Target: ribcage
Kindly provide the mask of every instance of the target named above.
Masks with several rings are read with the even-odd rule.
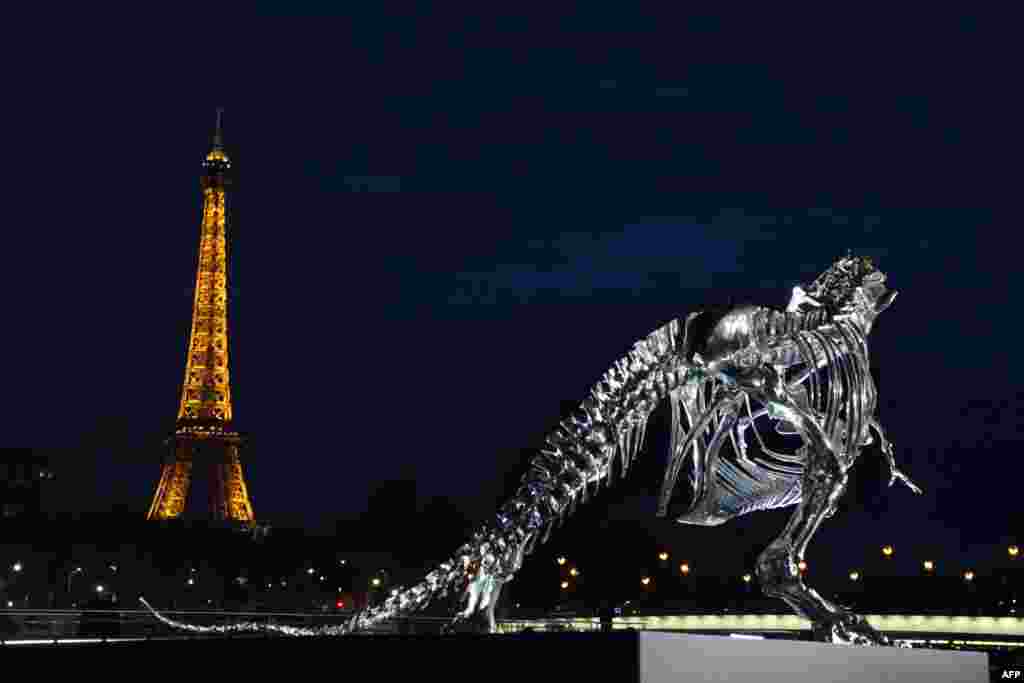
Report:
[[[711,526],[748,512],[789,506],[801,501],[801,480],[806,462],[805,445],[791,423],[773,417],[755,393],[719,379],[708,379],[697,389],[673,395],[673,449],[663,491],[661,513],[665,512],[683,457],[688,458],[690,483],[694,493],[693,505],[678,521]],[[820,424],[843,460],[852,463],[864,438],[877,399],[869,371],[864,336],[853,323],[839,321],[815,330],[794,332],[769,340],[769,361],[783,377],[794,401]]]
[[[870,372],[866,339],[857,325],[849,321],[841,320],[820,329],[793,334],[786,342],[798,349],[798,363],[781,367],[791,394],[798,404],[814,416],[836,449],[839,456],[852,461],[867,432],[867,424],[877,405],[877,395]]]

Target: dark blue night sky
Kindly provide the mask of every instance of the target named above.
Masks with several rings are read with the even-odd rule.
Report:
[[[648,332],[707,303],[735,300],[783,306],[793,285],[810,279],[848,249],[873,256],[901,294],[870,337],[882,378],[881,413],[905,471],[926,490],[921,498],[898,486],[886,491],[879,462],[864,463],[879,489],[826,524],[811,546],[809,561],[854,563],[891,541],[909,570],[927,553],[952,570],[1001,562],[1021,515],[1020,253],[1019,191],[1003,49],[970,17],[889,18],[860,27],[835,17],[803,17],[793,40],[767,26],[779,17],[505,16],[438,14],[428,2],[415,12],[371,10],[341,17],[231,17],[219,32],[205,29],[222,18],[56,29],[46,48],[26,53],[24,135],[12,142],[26,188],[6,230],[42,240],[7,254],[34,304],[9,328],[26,346],[6,384],[29,391],[4,425],[7,444],[54,449],[69,509],[145,511],[157,480],[160,442],[173,425],[184,367],[200,215],[198,176],[218,105],[225,105],[226,140],[237,174],[230,221],[232,382],[237,425],[253,438],[244,464],[258,517],[312,528],[364,511],[369,492],[383,480],[415,475],[420,496],[447,496],[478,520],[500,503],[507,475],[557,421],[563,401],[579,400],[610,363]],[[725,553],[731,529],[680,529],[651,518],[667,537],[733,572],[742,556]],[[783,511],[736,523],[764,542],[785,523]],[[653,479],[638,483],[623,516],[646,506]]]

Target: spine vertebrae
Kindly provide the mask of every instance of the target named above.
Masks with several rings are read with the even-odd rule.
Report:
[[[831,322],[833,316],[824,308],[819,308],[805,313],[783,312],[767,309],[763,309],[758,321],[756,332],[758,337],[762,339],[769,339],[787,336],[800,332],[813,331]]]
[[[611,475],[615,454],[621,458],[621,471],[625,473],[641,444],[647,419],[659,401],[686,379],[686,370],[679,367],[681,337],[679,321],[672,321],[635,344],[633,349],[610,368],[573,415],[562,422],[546,440],[547,447],[532,459],[516,495],[501,508],[493,525],[486,525],[448,561],[432,572],[417,586],[394,595],[381,606],[358,617],[353,626],[361,629],[389,618],[421,610],[435,599],[463,586],[472,573],[485,571],[499,580],[507,580],[517,571],[525,555],[530,554],[538,542],[545,541],[553,528],[585,498],[588,486],[599,484]]]

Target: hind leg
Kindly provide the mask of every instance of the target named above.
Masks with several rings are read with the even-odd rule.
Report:
[[[495,610],[502,591],[504,581],[487,575],[483,572],[479,572],[469,584],[466,589],[466,607],[455,614],[444,630],[452,633],[460,624],[467,624],[474,632],[491,633],[497,633]]]
[[[847,484],[847,475],[822,429],[812,417],[790,401],[772,400],[773,413],[778,413],[797,428],[806,442],[809,456],[802,482],[802,499],[781,535],[773,541],[759,557],[757,563],[757,574],[764,593],[783,600],[793,609],[811,622],[816,639],[825,641],[865,645],[889,645],[888,639],[870,626],[864,618],[828,601],[803,582],[798,566],[812,537],[823,521],[833,513]]]

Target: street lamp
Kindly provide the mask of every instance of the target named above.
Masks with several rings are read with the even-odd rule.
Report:
[[[72,571],[68,573],[67,582],[67,592],[70,597],[72,590],[72,583],[74,576],[78,574],[83,572],[82,567],[75,567]]]
[[[669,558],[669,553],[664,551],[661,551],[658,556],[660,561],[667,561]]]
[[[690,565],[685,562],[680,565],[680,572],[684,575],[688,575],[690,572]]]
[[[564,556],[560,556],[556,560],[559,566],[560,565],[561,566],[565,564],[567,560]]]
[[[885,545],[882,549],[882,553],[886,558],[890,558],[894,552],[893,546],[889,545]]]
[[[569,572],[571,576],[576,577],[579,575],[579,570],[575,567],[569,570],[571,571]]]
[[[101,584],[97,585],[95,589],[98,594],[102,594],[105,590],[105,587]]]
[[[965,581],[969,582],[973,581],[973,580],[975,576],[974,572],[970,570],[966,570],[968,571],[964,572],[963,577]]]
[[[923,567],[926,572],[932,572],[934,568],[934,562],[930,560],[923,561]]]
[[[563,580],[560,585],[562,590],[567,590],[569,587],[569,582]]]
[[[379,587],[381,584],[381,579],[377,577],[374,577],[371,582],[371,584],[375,587]]]
[[[747,573],[749,574],[745,574],[741,577],[745,584],[746,583],[750,583],[752,579],[752,578],[751,574]]]
[[[1017,558],[1020,551],[1018,545],[1010,545],[1007,549],[1008,554],[1011,559]]]
[[[20,561],[16,561],[12,566],[12,570],[16,573],[20,573],[22,571],[23,567],[22,563]]]
[[[850,572],[849,576],[850,580],[855,582],[859,580],[861,574],[857,571],[855,570]]]
[[[645,586],[649,585],[651,580],[650,577],[645,576],[641,578],[641,584]]]

